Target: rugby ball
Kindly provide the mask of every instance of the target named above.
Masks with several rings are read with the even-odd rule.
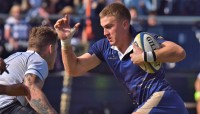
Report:
[[[156,41],[152,35],[146,32],[139,32],[141,33],[137,34],[134,40],[134,43],[145,52],[152,51],[157,49],[160,48],[160,44]],[[145,71],[149,73],[154,73],[160,69],[162,64],[161,62],[143,62],[145,63],[139,66]],[[134,53],[134,48],[133,51]]]

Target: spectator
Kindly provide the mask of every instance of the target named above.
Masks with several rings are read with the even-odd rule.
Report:
[[[44,7],[42,7],[42,0],[29,0],[30,8],[27,12],[26,15],[26,19],[25,17],[26,22],[28,22],[33,26],[41,25],[44,21],[47,22],[49,22],[49,18],[48,20],[49,15],[47,11],[46,11]]]
[[[21,9],[20,5],[13,5],[10,11],[10,15],[6,20],[4,28],[4,37],[5,39],[8,43],[5,45],[6,49],[9,53],[13,53],[13,52],[26,50],[28,45],[28,34],[30,27],[28,23],[27,24],[23,18],[22,20],[22,16]]]
[[[60,0],[43,0],[42,6],[45,10],[45,11],[49,13],[47,14],[57,14],[61,9],[58,8],[58,4]]]
[[[138,13],[136,8],[135,7],[131,7],[130,9],[129,7],[129,11],[131,15],[131,20],[130,24],[133,26],[136,31],[138,31],[138,32],[143,30],[143,27],[141,22],[138,17]]]
[[[56,8],[58,12],[62,10],[65,6],[69,6],[74,7],[74,0],[58,0],[58,3],[56,4]],[[80,0],[83,1],[85,0]]]
[[[160,35],[163,36],[163,28],[159,22],[158,24],[157,15],[155,11],[153,11],[149,13],[147,19],[147,30],[145,30],[151,33],[155,33]]]

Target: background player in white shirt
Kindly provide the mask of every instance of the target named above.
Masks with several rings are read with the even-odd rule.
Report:
[[[23,96],[16,96],[0,95],[0,113],[19,114],[37,114],[35,113],[44,114],[57,114],[57,113],[53,107],[51,106],[42,90],[43,85],[45,80],[48,75],[48,70],[53,68],[55,61],[55,60],[57,53],[57,46],[58,48],[57,39],[57,34],[54,30],[49,27],[43,26],[39,27],[36,27],[32,28],[32,29],[29,36],[29,43],[28,50],[25,52],[18,52],[11,55],[7,58],[4,60],[7,65],[7,69],[9,72],[9,74],[5,72],[0,76],[0,84],[5,85],[10,85],[22,83],[26,85],[29,88],[31,96],[30,100]]]

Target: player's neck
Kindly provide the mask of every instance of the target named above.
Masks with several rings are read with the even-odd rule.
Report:
[[[42,57],[43,56],[43,52],[42,49],[32,48],[28,48],[27,50],[35,51],[37,53]]]
[[[117,47],[121,53],[125,53],[125,52],[130,45],[133,39],[132,39],[131,35],[132,34],[128,35],[127,36],[122,38],[122,41],[119,42],[119,46],[118,44]]]

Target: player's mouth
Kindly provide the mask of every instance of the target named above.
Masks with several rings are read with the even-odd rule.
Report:
[[[110,42],[111,41],[111,37],[107,36],[108,41]]]
[[[107,40],[110,42],[112,42],[112,40],[110,39]]]

